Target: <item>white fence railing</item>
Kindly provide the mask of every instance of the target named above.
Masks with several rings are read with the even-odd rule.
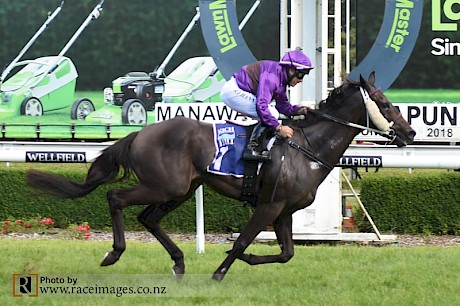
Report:
[[[350,167],[379,167],[402,168],[429,168],[452,169],[460,169],[460,146],[436,145],[417,145],[398,148],[394,146],[368,145],[351,145],[346,151],[340,161],[339,166]],[[113,142],[101,143],[71,142],[32,142],[6,141],[0,143],[0,161],[5,162],[28,162],[32,163],[36,162],[49,163],[81,163],[92,162],[100,153],[104,149],[111,145]]]

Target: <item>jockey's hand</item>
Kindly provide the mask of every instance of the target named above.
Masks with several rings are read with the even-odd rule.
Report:
[[[291,127],[287,126],[285,126],[281,125],[277,127],[276,132],[281,136],[285,138],[291,138],[293,135],[293,129]]]
[[[304,106],[301,107],[297,110],[296,115],[302,115],[306,116],[308,112],[308,107]]]

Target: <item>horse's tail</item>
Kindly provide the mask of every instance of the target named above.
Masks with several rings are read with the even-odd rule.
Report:
[[[129,160],[129,151],[131,144],[139,132],[133,132],[126,137],[118,141],[114,144],[104,150],[100,156],[93,162],[88,172],[85,182],[81,183],[75,182],[61,176],[34,170],[29,170],[26,177],[27,184],[46,194],[65,199],[72,198],[79,198],[84,196],[96,189],[100,185],[122,180],[127,178],[131,175],[132,169]],[[117,179],[121,167],[124,170],[123,175]]]

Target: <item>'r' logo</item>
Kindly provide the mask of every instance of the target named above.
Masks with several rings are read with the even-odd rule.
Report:
[[[38,274],[31,274],[27,275],[17,274],[13,274],[13,296],[16,297],[26,296],[33,297],[38,297]]]

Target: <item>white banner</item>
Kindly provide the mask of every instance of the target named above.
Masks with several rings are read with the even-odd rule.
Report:
[[[403,116],[417,133],[414,141],[433,142],[460,142],[460,103],[394,103],[395,106],[399,108]],[[212,102],[208,103],[157,103],[155,108],[156,118],[156,122],[167,120],[177,116],[182,116],[202,121],[211,122],[221,122],[227,120],[244,120],[246,117],[240,115],[221,102]],[[361,141],[385,141],[386,139],[372,132],[364,131],[354,139]]]
[[[227,106],[222,102],[214,102],[206,103],[196,102],[194,103],[155,103],[155,121],[156,123],[173,118],[177,116],[182,116],[193,119],[212,123],[223,122],[226,120],[236,120],[239,118],[245,118]]]
[[[460,126],[458,126],[460,118],[460,103],[394,103],[400,110],[403,116],[417,133],[414,141],[433,142],[460,142]],[[371,132],[365,131],[355,138],[356,140],[369,141],[383,141],[386,139]]]

